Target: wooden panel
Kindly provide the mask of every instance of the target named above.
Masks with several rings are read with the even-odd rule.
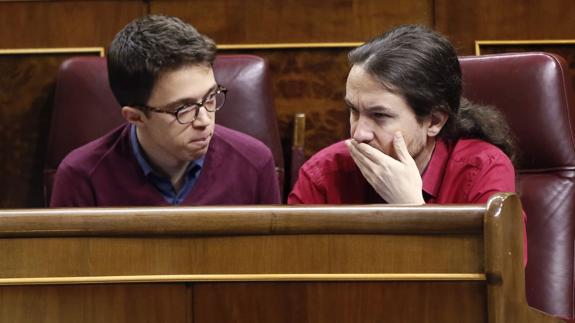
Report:
[[[294,236],[249,236],[202,238],[54,238],[2,239],[0,249],[3,260],[0,264],[0,278],[75,276],[153,275],[168,274],[172,275],[195,274],[260,274],[281,273],[285,274],[330,273],[401,273],[410,272],[433,273],[482,273],[483,262],[476,255],[483,252],[480,236],[463,236],[363,235],[327,235],[319,236],[298,235]],[[403,246],[400,252],[397,246]],[[425,257],[431,253],[434,257]]]
[[[331,283],[204,283],[194,284],[194,322],[198,323],[287,322],[315,323],[352,322],[396,322],[461,323],[486,322],[485,285],[477,282],[366,282],[362,283],[344,282]]]
[[[211,0],[182,1],[174,0],[156,0],[151,2],[151,13],[161,13],[181,17],[221,44],[230,43],[271,43],[363,41],[376,35],[394,25],[410,22],[432,25],[432,0],[418,1],[366,0],[331,0],[327,1],[307,0],[286,1],[276,0],[215,1]]]
[[[140,284],[106,285],[51,286],[0,286],[0,322],[21,323],[126,323],[159,322],[182,323],[189,322],[191,297],[189,289],[183,284]]]
[[[281,235],[322,233],[327,234],[457,234],[478,233],[482,231],[483,222],[481,214],[486,209],[480,205],[426,205],[425,210],[426,214],[412,214],[420,208],[410,206],[388,206],[384,209],[379,205],[305,207],[260,206],[217,207],[212,206],[202,207],[104,208],[58,208],[50,209],[0,210],[0,238],[54,237],[137,237],[148,236],[152,237],[181,236],[261,235],[270,234]]]
[[[482,248],[481,235],[483,206],[438,206],[424,207],[361,206],[308,208],[278,207],[128,208],[104,209],[92,208],[0,211],[0,232],[3,237],[0,241],[0,278],[37,277],[204,274],[335,273],[482,273]]]
[[[511,0],[479,0],[475,1],[433,0],[400,2],[389,0],[331,0],[327,1],[305,0],[290,1],[276,0],[225,0],[217,1],[141,0],[61,1],[0,1],[0,48],[59,47],[107,46],[115,34],[132,19],[148,12],[171,14],[181,17],[221,44],[364,41],[400,23],[419,23],[437,28],[452,40],[461,54],[470,55],[474,53],[474,41],[481,39],[575,39],[575,30],[571,27],[575,14],[575,2],[571,0],[527,1]],[[295,112],[307,112],[306,155],[309,156],[326,146],[348,136],[348,113],[342,101],[348,68],[345,56],[348,49],[263,50],[245,51],[266,57],[270,61],[281,135],[288,161],[290,152],[292,119]],[[6,75],[13,75],[13,69],[3,70],[11,65],[3,65],[0,75],[0,111],[2,118],[0,122],[0,179],[4,185],[0,195],[0,207],[35,207],[41,205],[42,184],[38,167],[45,147],[46,122],[49,118],[49,111],[36,108],[26,109],[19,118],[17,127],[9,124],[5,115],[8,103],[22,107],[33,101],[37,106],[49,99],[50,86],[37,86],[48,82],[48,71],[42,80],[16,78],[20,85],[26,87],[28,91],[13,94],[14,82]],[[34,63],[37,69],[53,71],[53,65],[41,67],[42,61]],[[24,120],[28,120],[28,133],[21,132]],[[6,144],[10,140],[18,144]]]
[[[43,191],[42,170],[51,113],[50,102],[52,98],[55,72],[61,62],[72,54],[65,55],[44,55],[0,56],[0,160],[0,177],[2,184],[0,191],[0,207],[43,207]],[[147,12],[147,6],[144,1],[134,0],[132,1],[42,1],[0,2],[0,49],[25,48],[106,47],[116,33],[129,21]]]
[[[81,55],[99,55],[99,51],[90,54],[80,53],[68,53],[0,55],[0,146],[2,150],[0,154],[0,173],[2,185],[0,185],[0,208],[21,207],[43,207],[43,165],[51,116],[51,104],[53,97],[54,78],[57,70],[62,61],[72,56]]]
[[[349,111],[343,101],[345,94],[345,85],[349,68],[347,60],[347,53],[353,48],[345,47],[338,48],[310,48],[290,49],[230,50],[220,51],[224,53],[247,53],[264,57],[269,63],[281,138],[283,144],[285,148],[291,147],[293,126],[293,118],[296,113],[305,113],[306,117],[305,146],[305,152],[308,157],[326,146],[349,137]],[[285,150],[285,160],[290,160],[289,151]]]
[[[0,2],[0,48],[71,47],[106,47],[120,29],[131,20],[146,13],[147,7],[144,1],[133,0],[129,1],[43,1],[21,2]]]
[[[0,286],[0,322],[49,322],[70,323],[97,322],[102,314],[115,316],[105,322],[276,322],[374,322],[383,320],[393,322],[485,322],[500,323],[517,322],[536,323],[560,321],[529,308],[524,299],[525,288],[522,260],[521,206],[518,196],[511,194],[498,194],[490,199],[486,208],[466,206],[376,207],[145,208],[101,209],[68,209],[5,211],[3,215],[20,217],[24,237],[17,234],[18,227],[10,227],[14,235],[0,240],[0,272],[3,277],[46,277],[64,278],[72,274],[92,277],[70,277],[66,280],[0,280],[0,284],[21,286]],[[173,217],[149,218],[150,213],[166,213],[171,210],[182,219],[184,231],[173,237],[163,235],[160,228],[147,235],[124,237],[119,233],[98,238],[99,230],[91,231],[90,226],[70,237],[59,237],[59,228],[68,222],[57,223],[55,235],[30,238],[26,221],[37,222],[39,213],[69,218],[69,222],[93,221],[90,214],[116,214],[121,228],[134,228],[133,216],[140,216],[145,228],[159,220],[166,223],[158,228],[179,226]],[[446,209],[464,213],[469,219],[448,219],[437,211]],[[485,234],[469,229],[468,225],[481,226],[474,220],[484,212]],[[317,228],[318,220],[331,217],[330,225],[339,223],[338,230]],[[444,226],[448,231],[416,230],[423,220],[433,227]],[[275,219],[267,229],[260,227],[259,218]],[[178,272],[204,274],[208,276],[172,276]],[[369,233],[368,225],[374,221],[379,234]],[[122,276],[137,273],[155,275],[147,278]],[[221,215],[212,214],[213,221],[205,220],[210,210]],[[387,221],[378,222],[379,218],[394,219],[396,226]],[[391,228],[379,232],[379,223]],[[214,274],[219,276],[217,284],[210,280]],[[291,273],[304,275],[281,278]],[[189,229],[192,222],[197,224],[197,229]],[[247,224],[242,234],[239,224]],[[141,279],[142,284],[127,284]],[[341,227],[350,227],[348,235]],[[456,223],[464,224],[458,232]],[[301,218],[305,213],[311,220]],[[359,216],[354,211],[365,211]],[[340,280],[331,280],[339,274]]]
[[[448,0],[435,0],[435,26],[437,30],[448,35],[458,48],[460,55],[472,55],[474,51],[474,40],[481,40],[544,39],[575,39],[575,28],[573,28],[573,17],[575,17],[575,2],[571,0],[551,0],[547,1],[531,0],[480,0],[470,1]]]

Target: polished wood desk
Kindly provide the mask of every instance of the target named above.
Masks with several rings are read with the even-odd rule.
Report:
[[[129,208],[5,210],[0,212],[0,322],[68,323],[117,322],[235,322],[423,322],[460,323],[561,322],[527,306],[525,299],[520,202],[516,195],[498,194],[486,205],[405,207],[389,206],[319,207],[265,207]]]

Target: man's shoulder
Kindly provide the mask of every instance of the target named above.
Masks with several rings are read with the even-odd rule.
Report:
[[[311,173],[323,173],[323,174],[335,172],[337,173],[353,171],[357,169],[354,162],[344,141],[339,141],[321,150],[315,154],[302,166],[306,172]]]
[[[236,147],[246,148],[265,151],[265,150],[269,150],[268,147],[259,140],[251,136],[233,129],[228,128],[220,125],[215,125],[215,138],[228,144],[233,145]]]
[[[114,154],[119,142],[123,141],[127,142],[129,138],[124,138],[129,134],[128,125],[123,125],[96,139],[81,146],[73,150],[64,158],[60,164],[59,169],[65,168],[74,170],[77,172],[90,173],[105,159],[109,156]]]
[[[215,128],[213,140],[209,145],[213,145],[216,150],[225,157],[230,157],[233,155],[239,156],[253,164],[259,164],[273,157],[270,148],[257,139],[240,132],[220,125],[216,125]]]
[[[451,153],[451,159],[453,162],[462,163],[479,168],[497,163],[502,163],[511,165],[511,162],[508,156],[500,149],[496,146],[486,141],[479,139],[460,139],[455,144]]]

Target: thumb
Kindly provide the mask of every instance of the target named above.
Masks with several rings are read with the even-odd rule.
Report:
[[[401,132],[397,131],[394,135],[394,137],[393,142],[395,151],[399,160],[403,163],[410,162],[408,161],[413,161],[413,159],[410,155],[403,136]]]

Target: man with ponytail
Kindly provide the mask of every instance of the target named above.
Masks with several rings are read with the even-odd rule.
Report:
[[[462,98],[462,77],[457,55],[451,43],[441,35],[422,26],[404,25],[396,28],[351,51],[349,57],[351,68],[347,79],[345,102],[350,111],[351,138],[327,147],[315,155],[301,167],[298,180],[288,199],[289,204],[355,204],[380,203],[420,205],[426,203],[485,203],[494,192],[515,192],[514,148],[509,129],[502,115],[495,109],[474,104]]]

